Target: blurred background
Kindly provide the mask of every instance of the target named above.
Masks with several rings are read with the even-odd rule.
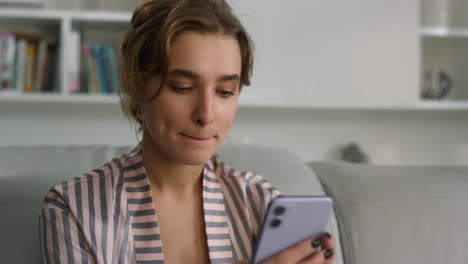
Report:
[[[345,159],[376,164],[468,164],[468,15],[468,2],[461,0],[357,0],[349,1],[327,0],[228,0],[252,36],[256,47],[256,61],[252,85],[243,89],[237,117],[226,143],[260,144],[283,147],[297,153],[304,161]],[[0,0],[0,146],[19,145],[86,145],[103,144],[120,145],[135,144],[140,140],[132,125],[121,112],[115,91],[118,87],[119,38],[128,26],[133,9],[142,1],[115,0]]]

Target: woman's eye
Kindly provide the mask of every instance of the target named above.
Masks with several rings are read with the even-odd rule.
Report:
[[[177,92],[178,93],[185,93],[191,90],[191,87],[181,87],[173,85],[169,85],[173,91]]]
[[[228,97],[234,95],[234,93],[226,90],[221,90],[217,92],[219,93],[218,94],[223,97]]]

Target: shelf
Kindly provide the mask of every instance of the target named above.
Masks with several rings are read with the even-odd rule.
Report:
[[[443,101],[431,100],[424,100],[414,105],[419,110],[451,110],[468,111],[468,101],[447,101],[441,100]]]
[[[48,20],[58,20],[64,18],[64,12],[62,11],[46,9],[36,8],[0,8],[0,17],[3,19],[13,19],[17,20],[18,19],[39,20],[43,19]]]
[[[69,15],[72,19],[78,21],[95,22],[118,23],[125,23],[129,24],[130,23],[132,14],[131,13],[123,12],[116,12],[98,11],[94,11],[92,12],[70,12]]]
[[[73,10],[56,10],[37,8],[1,8],[0,13],[0,23],[6,21],[15,24],[20,22],[45,23],[53,22],[55,24],[60,25],[60,29],[55,30],[59,35],[62,43],[60,53],[65,54],[70,54],[71,45],[69,40],[70,32],[76,28],[73,27],[89,26],[87,34],[94,36],[96,28],[99,35],[106,33],[117,38],[116,30],[111,30],[105,26],[109,25],[119,30],[124,25],[128,25],[131,19],[132,14],[128,12]],[[356,110],[412,111],[431,110],[468,111],[468,101],[423,101],[405,104],[361,103],[323,102],[297,101],[301,98],[292,100],[280,99],[269,99],[241,97],[239,107],[246,108],[305,109]],[[115,105],[119,103],[118,95],[103,95],[69,94],[65,90],[69,82],[68,73],[70,66],[67,56],[60,56],[62,66],[57,74],[60,81],[61,92],[52,94],[36,93],[29,94],[0,92],[0,104],[12,103],[90,104]],[[460,28],[423,27],[421,31],[422,36],[439,37],[455,37],[468,38],[468,29]],[[107,35],[102,38],[108,39]]]
[[[423,27],[421,30],[421,34],[422,36],[433,37],[449,37],[464,38],[468,38],[468,29],[464,28],[459,28],[439,27]]]
[[[38,9],[30,8],[0,8],[0,17],[3,19],[16,19],[38,20],[36,19],[55,20],[69,18],[73,20],[81,21],[98,22],[121,23],[130,23],[132,13],[128,12],[100,11],[90,11],[84,10],[80,11],[68,10],[60,10],[46,9],[36,8]]]
[[[48,93],[40,94],[42,93],[20,94],[0,94],[0,102],[27,103],[54,103],[61,104],[65,103],[82,104],[119,104],[119,97],[116,95],[87,95],[83,94],[63,95],[55,93]]]
[[[311,102],[297,102],[293,103],[281,102],[265,102],[243,101],[240,99],[239,107],[256,108],[273,108],[296,109],[311,109],[334,110],[374,110],[397,111],[431,111],[435,110],[440,111],[468,111],[468,101],[425,101],[425,100],[411,104],[393,104],[389,103],[385,104],[375,103],[355,103]]]
[[[334,110],[375,110],[398,111],[468,111],[468,101],[447,101],[425,100],[412,104],[375,104],[341,103],[294,102],[278,102],[258,101],[250,99],[242,100],[241,96],[239,103],[239,107],[244,108],[265,108],[288,109],[311,109]],[[71,95],[30,93],[32,94],[0,94],[0,102],[5,103],[9,102],[14,103],[41,103],[64,104],[119,104],[119,97],[116,95],[97,95],[75,94]]]

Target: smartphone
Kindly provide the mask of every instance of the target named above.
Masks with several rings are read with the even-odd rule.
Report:
[[[317,237],[326,231],[326,227],[333,208],[333,201],[330,197],[324,196],[278,196],[276,199],[272,200],[268,206],[267,210],[258,239],[254,248],[254,252],[251,263],[255,264],[261,263],[277,253],[294,245],[297,243],[309,238]],[[311,247],[311,254],[313,253]]]

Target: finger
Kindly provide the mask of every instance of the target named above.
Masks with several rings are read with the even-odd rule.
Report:
[[[322,249],[315,254],[297,263],[302,264],[333,264],[335,260],[336,257],[333,250],[331,249]]]
[[[320,237],[312,239],[307,239],[294,245],[292,247],[282,251],[267,261],[266,263],[297,263],[303,259],[309,256],[318,249],[319,249],[322,243],[322,239]]]
[[[335,263],[336,257],[337,253],[336,255],[336,250],[334,249],[327,249],[326,251],[325,249],[324,257],[327,261],[326,260],[325,264],[331,264]]]
[[[336,242],[334,238],[330,235],[331,234],[327,232],[321,235],[323,236],[321,236],[323,243],[322,242],[322,247],[326,249],[332,249],[336,251],[335,249],[336,247]]]
[[[329,249],[332,250],[327,253],[327,252],[324,253],[325,257],[326,260],[328,255],[329,257],[326,263],[329,264],[327,263],[333,264],[336,258],[336,240],[332,237],[330,233],[326,232],[322,235],[323,243],[323,247],[321,247],[325,250]]]

